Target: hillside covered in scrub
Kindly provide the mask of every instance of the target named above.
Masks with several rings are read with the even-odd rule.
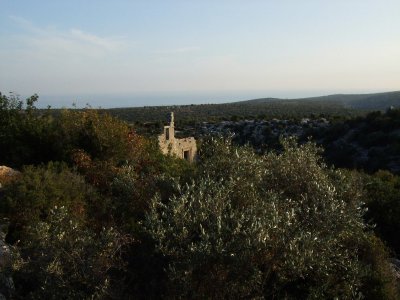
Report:
[[[11,299],[83,299],[160,299],[248,298],[271,299],[318,299],[337,298],[398,299],[400,295],[398,260],[400,249],[396,234],[400,228],[399,177],[386,170],[371,174],[327,166],[321,155],[322,149],[312,142],[300,143],[291,136],[279,138],[280,150],[257,153],[248,145],[240,146],[218,135],[200,137],[197,161],[191,164],[184,160],[162,155],[155,138],[143,136],[125,122],[101,110],[63,110],[56,115],[51,111],[37,111],[35,104],[38,98],[35,94],[24,102],[13,96],[0,95],[0,164],[18,171],[14,177],[3,184],[0,190],[0,205],[2,248],[0,255],[0,281],[9,283],[0,285],[0,294]]]
[[[177,119],[184,123],[190,122],[230,120],[264,118],[270,119],[275,118],[291,118],[295,117],[299,118],[322,115],[327,116],[349,116],[371,111],[383,111],[392,106],[396,108],[400,108],[400,91],[381,93],[371,94],[341,94],[317,97],[290,99],[266,98],[219,104],[160,106],[133,107],[109,109],[105,110],[112,115],[122,119],[130,123],[139,122],[157,122],[163,119],[170,111],[174,111]]]
[[[400,109],[391,108],[385,112],[372,112],[365,115],[350,118],[342,117],[329,117],[325,118],[317,117],[312,118],[266,119],[211,122],[204,122],[193,126],[187,125],[182,127],[184,131],[196,136],[201,136],[209,134],[216,135],[232,136],[233,141],[240,145],[250,144],[258,153],[270,150],[280,150],[280,137],[285,136],[296,136],[301,143],[311,139],[324,148],[323,156],[326,162],[337,167],[362,170],[371,173],[381,170],[388,170],[395,174],[400,174]]]

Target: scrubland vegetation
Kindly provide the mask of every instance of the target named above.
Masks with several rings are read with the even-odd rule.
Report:
[[[300,144],[293,138],[280,138],[280,150],[256,154],[251,145],[238,146],[230,140],[217,137],[206,137],[202,139],[197,162],[193,164],[161,154],[155,139],[142,136],[126,123],[103,112],[91,109],[77,110],[63,110],[57,118],[49,111],[35,109],[36,95],[24,102],[13,96],[0,95],[0,165],[7,165],[20,171],[19,176],[0,189],[0,209],[6,242],[10,250],[9,261],[0,265],[0,281],[12,280],[13,286],[0,288],[1,293],[13,299],[135,299],[210,299],[252,298],[261,299],[396,299],[400,298],[399,281],[390,259],[399,254],[400,247],[397,235],[400,228],[400,178],[386,170],[368,174],[357,170],[337,169],[324,163],[321,149],[311,141]]]
[[[192,124],[196,122],[229,120],[236,121],[242,119],[271,118],[299,118],[322,115],[327,116],[354,116],[364,112],[384,110],[391,106],[399,107],[400,103],[400,91],[372,94],[340,94],[327,96],[292,99],[264,98],[231,103],[215,104],[187,105],[135,107],[109,109],[105,110],[112,115],[131,123],[136,122],[141,123],[146,122],[161,122],[170,111],[174,111],[178,125],[187,124]]]

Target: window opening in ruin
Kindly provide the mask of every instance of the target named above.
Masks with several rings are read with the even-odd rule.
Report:
[[[185,150],[187,151],[184,151],[184,158],[185,160],[189,160],[189,150]]]
[[[169,128],[166,128],[165,130],[165,134],[166,140],[169,140],[170,136],[169,138]]]

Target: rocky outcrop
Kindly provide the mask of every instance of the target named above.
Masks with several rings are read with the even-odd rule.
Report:
[[[254,147],[257,152],[262,152],[266,145],[270,146],[276,144],[280,137],[285,137],[294,136],[300,138],[306,134],[311,129],[323,129],[329,127],[330,125],[329,121],[324,118],[312,119],[305,118],[300,120],[272,119],[273,120],[251,120],[229,121],[224,121],[217,123],[208,123],[204,122],[201,127],[197,128],[196,136],[219,135],[228,136],[232,137],[233,141],[241,145],[248,143]]]
[[[0,188],[6,184],[15,180],[19,175],[21,173],[9,167],[5,166],[0,166]]]

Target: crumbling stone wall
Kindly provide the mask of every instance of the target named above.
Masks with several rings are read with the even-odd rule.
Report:
[[[172,111],[171,113],[170,119],[170,123],[168,126],[164,126],[163,133],[158,137],[159,143],[160,148],[163,154],[168,155],[173,155],[186,160],[193,162],[197,154],[197,150],[196,141],[194,137],[189,137],[181,139],[175,138],[174,119],[174,115]]]

